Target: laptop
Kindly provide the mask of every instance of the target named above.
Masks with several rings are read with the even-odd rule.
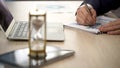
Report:
[[[2,0],[0,0],[0,9],[1,7],[0,12],[1,10],[0,17],[0,26],[2,30],[3,31],[4,31],[7,38],[7,39],[12,40],[28,40],[28,22],[24,21],[22,21],[16,22],[13,17],[11,13],[10,12],[7,7]],[[47,41],[64,41],[64,32],[62,23],[58,23],[56,22],[48,23],[47,21]]]

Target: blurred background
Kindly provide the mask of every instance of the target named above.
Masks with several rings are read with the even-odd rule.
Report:
[[[83,1],[81,0],[5,0],[8,1]]]

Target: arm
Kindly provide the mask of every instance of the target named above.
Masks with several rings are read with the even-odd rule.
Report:
[[[86,0],[87,3],[92,5],[93,7],[96,11],[97,15],[100,15],[105,13],[113,9],[115,9],[119,7],[120,5],[120,0]]]
[[[87,25],[94,25],[96,21],[95,22],[96,18],[95,20],[96,16],[97,13],[97,16],[105,13],[109,11],[110,10],[118,8],[120,6],[119,2],[120,4],[120,0],[86,0],[87,3],[92,5],[92,9],[91,7],[90,9],[92,13],[92,16],[89,15],[85,8],[86,8],[83,4],[83,7],[78,8],[77,11],[76,20],[78,24]],[[106,32],[107,34],[111,34],[120,35],[120,19],[113,21],[108,23],[108,24],[103,25],[98,29],[102,32]]]
[[[87,3],[91,4],[96,11],[97,15],[100,15],[105,13],[113,9],[115,9],[119,7],[120,5],[120,0],[87,0]],[[100,27],[99,28],[100,31],[105,32],[108,34],[116,35],[120,35],[120,19],[114,21],[112,21],[107,24],[103,25]]]

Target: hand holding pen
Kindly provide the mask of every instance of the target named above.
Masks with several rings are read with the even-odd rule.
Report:
[[[96,22],[96,11],[90,6],[86,3],[86,0],[84,0],[84,4],[77,9],[76,16],[76,20],[78,24],[85,25],[94,25]]]

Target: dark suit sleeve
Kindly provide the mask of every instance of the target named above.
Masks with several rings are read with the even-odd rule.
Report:
[[[105,13],[113,9],[117,9],[120,5],[120,0],[86,0],[87,3],[91,4],[96,11],[98,16],[99,15],[100,15]]]

